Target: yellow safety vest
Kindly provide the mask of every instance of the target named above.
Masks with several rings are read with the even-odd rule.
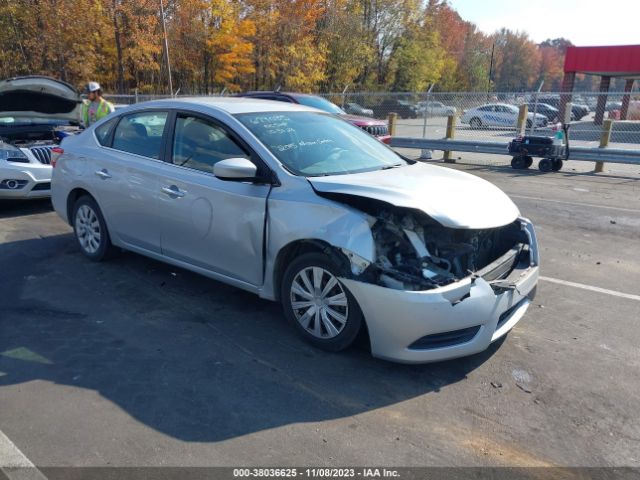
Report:
[[[100,97],[98,108],[96,112],[96,121],[106,116],[110,113],[114,111],[114,107],[111,103],[107,101]],[[82,119],[85,126],[86,127],[90,126],[89,121],[89,106],[91,102],[85,101],[82,107]]]

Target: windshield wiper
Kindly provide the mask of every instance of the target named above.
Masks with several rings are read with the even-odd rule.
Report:
[[[381,168],[381,170],[386,170],[403,166],[403,164],[391,164],[393,165],[388,165]]]

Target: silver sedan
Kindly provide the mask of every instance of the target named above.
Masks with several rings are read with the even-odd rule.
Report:
[[[196,98],[149,102],[124,109],[64,142],[53,158],[52,202],[58,214],[72,225],[79,249],[95,262],[106,259],[115,245],[204,275],[281,302],[286,316],[304,339],[319,348],[337,352],[348,347],[362,330],[368,335],[373,356],[408,363],[426,362],[474,354],[506,334],[523,316],[535,292],[538,275],[538,250],[534,229],[505,194],[491,184],[469,174],[404,159],[370,135],[340,119],[308,107],[260,100],[235,98]]]

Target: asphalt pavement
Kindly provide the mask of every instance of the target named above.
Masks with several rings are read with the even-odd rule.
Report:
[[[302,466],[373,465],[400,466],[640,466],[640,374],[640,169],[636,167],[593,174],[581,163],[550,175],[475,162],[452,165],[493,182],[506,191],[536,226],[541,248],[542,268],[537,297],[525,317],[507,337],[482,354],[447,362],[414,366],[399,365],[371,358],[364,341],[340,355],[324,353],[304,344],[285,321],[278,305],[209,279],[130,253],[121,253],[108,263],[94,264],[79,254],[69,228],[52,212],[49,202],[0,203],[0,459],[17,458],[42,468],[57,466]]]

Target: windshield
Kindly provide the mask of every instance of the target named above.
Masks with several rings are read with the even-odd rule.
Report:
[[[389,148],[359,128],[333,116],[312,112],[263,112],[258,113],[239,114],[237,117],[273,154],[288,170],[297,175],[306,176],[321,176],[346,174],[377,170],[408,164]]]
[[[300,96],[295,98],[300,104],[311,107],[315,108],[334,114],[346,114],[341,108],[329,101],[323,98],[314,96]]]

